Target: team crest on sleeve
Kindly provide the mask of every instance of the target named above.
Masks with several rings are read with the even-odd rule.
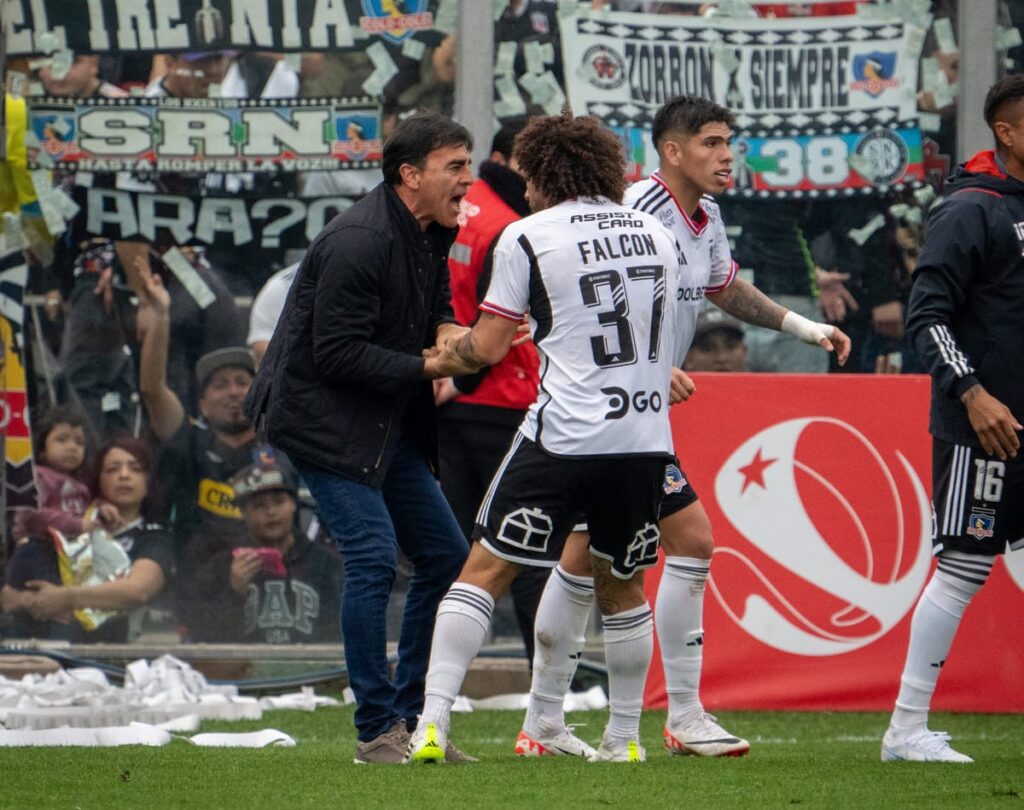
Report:
[[[968,519],[968,526],[965,533],[979,540],[990,538],[994,536],[995,511],[981,508],[973,507]]]
[[[674,464],[670,464],[666,466],[663,484],[663,491],[665,495],[675,494],[680,492],[686,487],[687,482],[682,472],[678,466]]]

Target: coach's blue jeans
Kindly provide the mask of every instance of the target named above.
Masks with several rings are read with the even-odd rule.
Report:
[[[423,706],[425,678],[438,603],[460,571],[468,552],[468,545],[424,458],[404,438],[400,438],[381,490],[335,474],[295,463],[345,561],[345,581],[341,609],[341,628],[349,679],[356,701],[355,723],[360,741],[371,741],[403,718],[411,730]],[[398,547],[414,566],[406,601],[398,649],[399,659],[393,683],[389,677],[386,649],[386,611],[396,574]]]

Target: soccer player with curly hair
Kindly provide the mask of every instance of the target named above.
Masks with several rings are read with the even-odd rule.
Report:
[[[523,565],[554,568],[567,535],[579,524],[588,523],[596,596],[603,618],[610,687],[610,717],[600,748],[576,751],[595,760],[637,762],[646,758],[638,737],[643,690],[653,648],[653,620],[637,572],[656,563],[659,535],[657,521],[665,463],[672,458],[672,438],[668,419],[680,268],[685,269],[672,235],[651,215],[622,206],[624,159],[618,139],[594,119],[565,113],[533,120],[517,137],[513,153],[525,178],[532,215],[507,226],[495,249],[493,276],[475,327],[440,344],[438,362],[455,373],[466,373],[501,359],[515,338],[518,325],[526,317],[540,357],[540,388],[479,509],[470,558],[438,608],[422,715],[410,741],[406,762],[442,761],[448,741],[451,708],[469,666],[483,642],[495,603]]]

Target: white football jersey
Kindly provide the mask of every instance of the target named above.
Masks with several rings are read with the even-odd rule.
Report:
[[[561,456],[660,455],[671,453],[673,445],[668,418],[668,395],[677,317],[675,312],[680,258],[673,236],[653,217],[601,198],[570,200],[506,226],[494,252],[492,280],[480,310],[517,321],[528,315],[532,336],[540,357],[540,382],[537,400],[530,408],[519,430],[548,453]]]
[[[697,320],[705,295],[719,292],[727,288],[735,278],[737,265],[732,256],[719,207],[709,195],[700,200],[695,216],[691,218],[680,206],[656,171],[651,177],[631,185],[625,192],[624,205],[654,215],[673,233],[682,251],[686,266],[681,267],[678,311],[677,342],[674,351],[675,364],[680,368],[692,341]]]

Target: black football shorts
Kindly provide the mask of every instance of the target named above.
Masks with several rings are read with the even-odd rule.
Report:
[[[611,561],[613,574],[627,580],[637,570],[656,564],[660,537],[657,525],[665,467],[665,457],[614,456],[578,458],[550,456],[518,433],[495,475],[477,515],[474,536],[498,557],[522,564],[547,567],[556,566],[566,538],[576,525],[584,521],[590,526],[591,553]]]

